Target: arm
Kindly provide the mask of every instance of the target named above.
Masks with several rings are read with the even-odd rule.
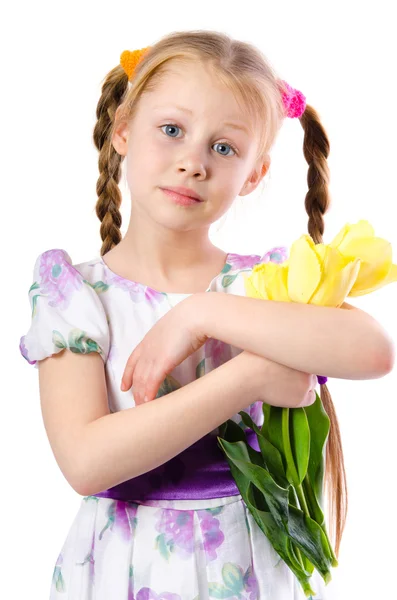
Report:
[[[253,355],[243,352],[204,376],[154,401],[97,418],[86,425],[79,441],[77,456],[80,463],[85,459],[79,470],[81,479],[73,487],[80,495],[91,495],[149,471],[168,461],[258,399],[258,377],[252,376],[251,360]]]
[[[192,296],[192,301],[198,301],[201,322],[199,326],[204,335],[259,355],[299,371],[343,379],[370,379],[382,377],[392,370],[394,359],[394,347],[391,339],[376,320],[363,311],[346,304],[347,311],[337,308],[289,302],[271,301],[230,294],[216,293],[205,293]]]

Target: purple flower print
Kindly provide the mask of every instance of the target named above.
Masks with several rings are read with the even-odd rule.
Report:
[[[138,505],[134,503],[119,500],[115,500],[109,504],[107,511],[108,519],[106,524],[98,536],[100,541],[106,530],[109,529],[113,531],[126,542],[130,542],[135,532],[137,521],[137,515]]]
[[[181,558],[186,559],[194,552],[194,539],[193,534],[194,514],[193,510],[160,509],[156,514],[158,518],[155,528],[160,534],[156,539],[156,547],[164,558],[168,560],[172,551]]]
[[[257,600],[259,597],[259,588],[257,579],[253,571],[253,566],[251,565],[247,570],[244,576],[244,589],[249,593],[248,600]]]
[[[20,339],[20,341],[19,348],[22,355],[28,362],[28,363],[32,365],[36,364],[37,361],[36,360],[32,361],[29,360],[28,355],[27,349],[23,341],[25,337],[26,336],[22,336]]]
[[[39,266],[40,287],[40,291],[44,294],[49,297],[48,306],[64,309],[69,305],[71,297],[75,290],[80,289],[83,284],[83,278],[79,271],[71,265],[71,259],[67,252],[61,249],[53,249],[42,253]]]
[[[205,343],[204,350],[205,355],[205,359],[209,360],[208,368],[211,370],[216,368],[223,364],[231,359],[231,348],[229,344],[226,344],[222,341],[213,338],[209,338]]]
[[[180,595],[169,592],[161,592],[160,594],[156,594],[150,587],[145,587],[140,589],[136,597],[136,600],[182,600]]]
[[[230,264],[233,270],[246,269],[250,268],[258,261],[259,255],[243,255],[230,253],[228,259],[228,264]]]
[[[136,504],[115,500],[110,503],[107,510],[108,520],[105,526],[99,534],[98,539],[101,540],[105,532],[108,528],[128,543],[135,532],[137,521],[136,515],[138,507]],[[94,529],[91,541],[90,548],[82,562],[76,562],[76,565],[84,566],[89,563],[89,579],[93,587],[95,584],[95,551],[96,533]],[[85,501],[98,501],[98,499],[94,496],[86,496]],[[130,598],[131,595],[129,590]]]
[[[141,283],[130,280],[118,275],[109,269],[105,263],[101,261],[104,266],[104,278],[106,281],[106,285],[110,285],[128,292],[132,300],[136,303],[146,301],[153,307],[166,300],[167,295],[164,293],[151,288]]]
[[[285,246],[277,246],[272,248],[262,256],[253,254],[249,255],[229,254],[228,262],[232,267],[232,269],[247,269],[252,268],[255,264],[262,263],[273,262],[281,264],[288,258],[288,248]]]
[[[219,514],[218,509],[205,509],[203,510],[197,510],[197,514],[200,522],[201,530],[204,540],[204,544],[203,544],[207,559],[209,561],[215,560],[217,557],[216,549],[221,546],[225,538],[220,526],[219,520],[214,517],[214,514]],[[224,507],[220,507],[221,511]]]
[[[284,246],[279,247],[274,247],[267,252],[261,257],[259,262],[262,263],[272,262],[280,264],[287,260],[288,256],[288,248]]]

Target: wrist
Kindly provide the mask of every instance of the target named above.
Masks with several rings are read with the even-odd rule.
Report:
[[[198,337],[211,337],[209,332],[210,314],[212,303],[210,297],[215,294],[211,292],[202,292],[200,293],[193,294],[187,298],[190,319],[194,330]]]

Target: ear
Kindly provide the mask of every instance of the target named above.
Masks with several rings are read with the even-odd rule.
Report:
[[[114,132],[112,139],[112,144],[117,153],[123,156],[127,156],[128,145],[128,141],[129,129],[128,124],[124,121],[120,120],[119,111],[121,107],[118,107],[116,111],[115,118],[118,123]]]
[[[270,156],[268,155],[264,161],[258,164],[258,166],[253,170],[248,178],[239,194],[241,196],[246,195],[254,191],[260,182],[266,174],[270,166]]]

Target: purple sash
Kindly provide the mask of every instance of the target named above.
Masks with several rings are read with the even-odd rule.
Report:
[[[166,500],[203,499],[224,497],[241,494],[231,474],[228,462],[223,452],[219,447],[216,435],[208,434],[169,461],[150,471],[94,495],[98,497],[111,498],[126,501]],[[256,433],[250,429],[246,429],[247,442],[256,450],[259,450]]]

